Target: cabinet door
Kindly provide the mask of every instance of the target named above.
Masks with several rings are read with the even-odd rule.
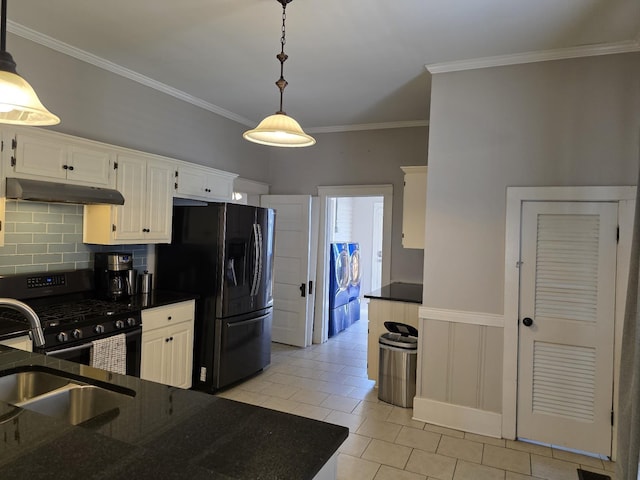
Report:
[[[147,166],[146,185],[146,207],[145,223],[144,228],[146,230],[144,237],[147,241],[162,242],[162,241],[171,242],[172,193],[174,173],[174,168],[167,164],[160,162],[149,161]]]
[[[45,135],[16,133],[15,138],[15,163],[13,172],[16,176],[39,177],[43,177],[50,180],[56,179],[61,180],[65,180],[67,175],[67,152],[64,142],[52,139]]]
[[[115,224],[116,228],[114,235],[114,240],[139,240],[143,238],[143,230],[146,217],[145,209],[147,192],[146,187],[147,164],[146,159],[131,156],[117,155],[117,175],[116,188],[121,192],[125,199],[125,205],[115,207]]]
[[[424,249],[426,201],[427,166],[413,166],[411,167],[401,167],[405,173],[404,182],[403,205],[403,219],[402,244],[404,248],[409,248]]]
[[[177,187],[176,191],[178,195],[186,196],[188,197],[193,196],[200,197],[204,196],[204,176],[199,170],[192,168],[180,166],[178,168]]]
[[[150,332],[143,332],[141,346],[141,379],[153,381],[160,383],[165,383],[166,376],[167,352],[166,341],[168,328],[155,329]]]
[[[91,184],[103,187],[111,187],[110,181],[112,168],[112,154],[105,150],[94,149],[80,145],[73,145],[68,148],[68,157],[67,180],[83,184]]]
[[[167,372],[167,376],[164,383],[169,385],[187,389],[191,387],[192,379],[193,357],[193,322],[184,322],[168,328],[168,338],[170,339],[167,345],[170,351],[168,357]]]

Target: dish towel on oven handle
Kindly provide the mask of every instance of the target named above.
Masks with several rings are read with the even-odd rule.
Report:
[[[90,352],[90,366],[120,374],[126,374],[126,334],[123,333],[92,341],[92,346]]]

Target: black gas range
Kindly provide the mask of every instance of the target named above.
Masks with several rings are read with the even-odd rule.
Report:
[[[139,376],[140,366],[141,319],[140,308],[123,299],[115,301],[102,298],[94,288],[94,271],[89,269],[71,271],[17,275],[0,277],[0,296],[18,299],[30,306],[38,316],[44,333],[44,346],[34,347],[34,351],[89,365],[89,351],[94,341],[118,334],[125,334],[127,343],[127,374]],[[0,318],[21,322],[25,320],[20,312],[0,307]]]

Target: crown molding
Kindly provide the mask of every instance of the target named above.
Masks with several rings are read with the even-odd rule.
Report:
[[[415,121],[405,121],[381,123],[364,124],[344,125],[321,127],[316,127],[304,128],[309,133],[330,133],[352,131],[375,130],[401,128],[422,127],[426,127],[430,124],[428,120],[417,120]]]
[[[254,122],[194,96],[114,63],[70,45],[9,20],[7,24],[8,31],[16,35],[64,54],[126,78],[191,104],[247,126],[253,126]]]
[[[636,52],[640,50],[640,33],[634,40],[612,43],[574,47],[543,51],[529,52],[456,61],[425,65],[426,69],[432,74],[452,72],[485,68],[540,62],[547,61],[615,54]]]

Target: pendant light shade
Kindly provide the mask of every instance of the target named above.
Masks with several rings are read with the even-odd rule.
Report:
[[[40,101],[31,85],[16,72],[16,64],[11,56],[6,50],[6,0],[2,0],[0,43],[0,123],[17,125],[40,126],[55,125],[60,123],[60,118],[48,111]]]
[[[285,147],[304,147],[313,145],[316,143],[314,138],[306,134],[296,120],[289,116],[283,113],[277,113],[267,117],[259,123],[256,128],[245,132],[243,136],[246,140],[263,145]]]
[[[314,145],[316,142],[314,138],[306,134],[298,122],[283,111],[283,92],[288,83],[283,76],[283,67],[284,63],[288,58],[284,51],[284,46],[286,42],[285,33],[286,7],[293,0],[277,0],[282,6],[282,19],[281,52],[275,57],[280,61],[281,71],[280,78],[275,82],[280,92],[280,109],[274,114],[267,117],[259,123],[255,129],[244,132],[243,137],[247,140],[259,144],[278,147],[304,147]]]

